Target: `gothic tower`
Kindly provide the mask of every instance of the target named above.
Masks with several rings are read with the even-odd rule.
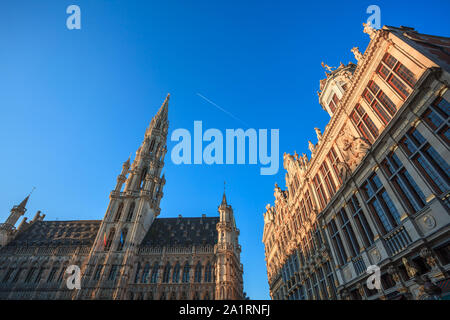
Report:
[[[240,256],[241,248],[238,242],[239,230],[236,226],[232,206],[227,204],[226,196],[224,191],[222,202],[218,208],[220,219],[217,225],[218,241],[215,248],[216,256],[216,292],[215,294],[216,300],[233,299],[243,299],[243,280],[242,278],[243,268],[240,262]]]
[[[78,298],[87,299],[124,299],[131,271],[133,267],[138,247],[155,219],[160,213],[160,202],[163,195],[164,177],[161,173],[164,165],[164,157],[167,151],[166,142],[168,130],[168,110],[169,94],[161,107],[150,123],[145,133],[144,141],[138,149],[134,160],[130,167],[130,158],[124,163],[115,188],[110,195],[110,202],[102,221],[88,260],[83,272],[82,287],[78,294]]]
[[[4,224],[0,224],[0,247],[5,246],[10,240],[14,232],[14,227],[20,217],[24,215],[26,211],[26,205],[30,196],[30,194],[18,205],[16,205],[11,209],[10,214]]]

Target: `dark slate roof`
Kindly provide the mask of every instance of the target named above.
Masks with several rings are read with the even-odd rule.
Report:
[[[219,221],[219,217],[191,217],[189,218],[180,217],[176,218],[156,218],[142,243],[142,246],[178,246],[201,245],[213,245],[217,243],[217,234],[216,225]]]
[[[88,245],[93,244],[99,228],[100,226],[101,220],[79,220],[75,221],[36,221],[25,230],[19,233],[17,236],[8,246],[36,245],[47,246],[76,245]]]

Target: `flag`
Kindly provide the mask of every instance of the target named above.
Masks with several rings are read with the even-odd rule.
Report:
[[[122,231],[120,239],[120,242],[123,246],[123,231]]]
[[[106,230],[104,233],[104,245],[106,248]]]

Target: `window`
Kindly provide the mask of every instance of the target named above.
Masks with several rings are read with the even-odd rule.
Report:
[[[115,216],[114,222],[118,222],[119,221],[123,210],[123,206],[124,206],[123,202],[120,203]]]
[[[425,139],[419,132],[417,129],[413,128],[400,140],[400,145],[405,152],[436,193],[440,194],[448,190],[449,186],[449,176],[450,168],[448,164]]]
[[[450,145],[449,115],[450,113],[450,103],[446,100],[442,98],[439,98],[422,114],[422,118],[435,133],[448,145]]]
[[[105,242],[104,245],[104,250],[107,251],[110,249],[112,242],[114,238],[115,233],[115,229],[114,227],[110,229],[108,237]]]
[[[380,181],[376,173],[375,173],[362,185],[361,189],[370,210],[375,219],[384,233],[386,233],[390,231],[400,224],[400,216],[392,201]]]
[[[51,270],[47,279],[47,283],[53,282],[54,277],[58,268],[57,267],[53,267]]]
[[[332,113],[334,113],[339,102],[339,100],[336,95],[337,94],[333,94],[332,98],[329,103],[329,107]]]
[[[326,162],[326,160],[325,160],[320,168],[320,171],[321,173],[330,196],[333,196],[336,191],[336,187],[330,171],[329,167]]]
[[[130,222],[132,219],[135,207],[135,202],[133,202],[130,204],[130,208],[129,208],[126,220],[126,222]]]
[[[150,271],[150,265],[148,262],[144,267],[143,272],[141,278],[141,283],[148,283],[148,279]]]
[[[374,241],[374,236],[369,224],[368,223],[363,211],[357,198],[354,194],[350,199],[349,204],[352,214],[357,226],[359,233],[362,235],[365,246],[371,246]]]
[[[313,180],[313,182],[318,199],[320,208],[323,209],[326,205],[326,201],[329,199],[327,199],[322,186],[322,182],[318,174],[317,173]]]
[[[159,267],[159,265],[156,261],[155,263],[152,270],[151,279],[151,283],[157,283]]]
[[[103,269],[103,265],[97,265],[93,278],[93,280],[97,280],[96,281],[100,279],[100,276]]]
[[[369,81],[368,85],[363,94],[363,96],[367,102],[385,125],[389,122],[396,111],[395,105],[383,91],[379,87],[374,81]]]
[[[212,268],[210,263],[209,261],[206,265],[205,270],[205,275],[204,282],[211,282],[212,280]]]
[[[183,274],[182,281],[184,283],[188,283],[189,281],[190,275],[189,277],[190,267],[188,263],[187,262],[184,266],[183,270]]]
[[[127,230],[126,228],[122,230],[118,246],[117,251],[121,251],[122,250],[124,245],[126,241],[127,235]]]
[[[170,276],[171,266],[169,262],[168,261],[164,269],[163,278],[163,283],[169,283]]]
[[[340,185],[342,183],[341,176],[340,178],[338,167],[337,169],[337,164],[339,161],[339,160],[333,146],[331,146],[330,151],[328,155],[328,157],[331,167],[332,167]]]
[[[12,283],[16,283],[18,280],[20,276],[24,270],[24,268],[19,268],[16,273],[13,279],[12,278]]]
[[[341,209],[337,215],[340,221],[343,232],[352,256],[353,257],[357,256],[359,253],[360,248],[355,235],[346,211],[345,208],[341,208]]]
[[[44,271],[45,268],[43,267],[42,266],[39,270],[37,275],[34,281],[34,283],[39,283],[41,281],[42,275]]]
[[[118,265],[112,265],[110,271],[110,272],[108,276],[108,280],[112,281],[116,279],[117,269],[118,271]]]
[[[330,286],[331,295],[330,298],[331,298],[336,295],[336,291],[334,278],[333,273],[330,262],[328,260],[325,264],[325,268],[328,285]]]
[[[64,277],[65,271],[66,269],[65,265],[60,271],[57,281],[57,283],[61,283]]]
[[[398,93],[402,96],[403,99],[407,97],[410,92],[410,88],[414,87],[416,82],[416,78],[414,74],[407,68],[391,55],[387,52],[377,69],[377,73],[384,79],[387,80],[388,84]]]
[[[9,268],[2,279],[2,283],[6,283],[9,279],[11,275],[14,270],[14,268]]]
[[[140,189],[142,189],[144,186],[145,182],[145,178],[147,174],[148,170],[148,169],[146,166],[142,171],[140,179],[139,188]]]
[[[202,266],[200,262],[198,262],[196,266],[195,271],[194,281],[200,283],[201,281],[202,275],[201,277],[202,273]]]
[[[138,262],[135,275],[134,283],[138,283],[139,281],[139,275],[141,268],[141,264]]]
[[[363,137],[371,143],[373,143],[378,136],[378,129],[370,118],[367,114],[363,107],[359,104],[357,104],[351,114],[350,117],[353,123]]]
[[[34,267],[32,267],[29,271],[25,279],[25,283],[27,283],[31,282],[31,278],[32,279],[35,272],[36,272],[36,268]]]
[[[400,197],[399,197],[406,207],[408,212],[412,214],[418,211],[423,208],[426,202],[424,195],[413,179],[405,168],[403,168],[403,165],[394,152],[392,152],[383,160],[382,165],[383,169],[388,177],[395,190],[399,193]]]
[[[332,243],[334,248],[340,265],[342,265],[346,263],[347,259],[347,255],[344,248],[338,229],[336,224],[335,219],[332,219],[329,224],[330,235],[332,240]]]

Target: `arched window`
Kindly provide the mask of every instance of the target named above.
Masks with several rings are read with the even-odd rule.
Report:
[[[164,269],[163,278],[163,283],[169,283],[170,277],[171,266],[169,262],[168,261]]]
[[[143,271],[141,279],[141,283],[146,283],[148,282],[148,278],[150,270],[150,265],[151,264],[147,263],[144,268]]]
[[[172,279],[172,283],[177,283],[179,282],[180,266],[179,262],[177,262],[173,270]]]
[[[142,189],[144,185],[145,181],[145,177],[148,171],[148,169],[146,166],[142,171],[140,179],[139,188]]]
[[[200,261],[199,261],[196,266],[195,269],[195,277],[194,281],[199,283],[200,282],[201,282],[202,269],[202,265],[201,265]]]
[[[114,222],[118,222],[120,219],[123,209],[124,205],[122,201],[121,203],[120,203],[115,216],[114,221]]]
[[[135,207],[135,202],[132,202],[130,205],[127,216],[126,221],[126,222],[130,222],[132,219]]]
[[[105,242],[104,244],[105,248],[105,251],[108,251],[110,249],[112,242],[114,238],[115,233],[115,229],[114,227],[110,229],[108,237]]]
[[[120,251],[121,251],[126,241],[127,233],[127,229],[125,229],[127,228],[123,229],[121,233],[120,238],[119,244],[117,250]]]
[[[156,283],[157,281],[158,276],[159,266],[157,262],[155,262],[155,263],[152,270],[151,279],[151,283]]]
[[[212,268],[210,262],[208,261],[206,266],[205,269],[205,274],[204,281],[206,282],[210,282],[212,281],[211,276],[212,272]]]
[[[140,282],[139,281],[139,274],[141,269],[141,265],[140,262],[138,262],[134,281],[136,283]]]
[[[188,263],[186,262],[183,269],[183,275],[182,282],[184,283],[188,283],[189,281],[189,277],[190,267]]]

